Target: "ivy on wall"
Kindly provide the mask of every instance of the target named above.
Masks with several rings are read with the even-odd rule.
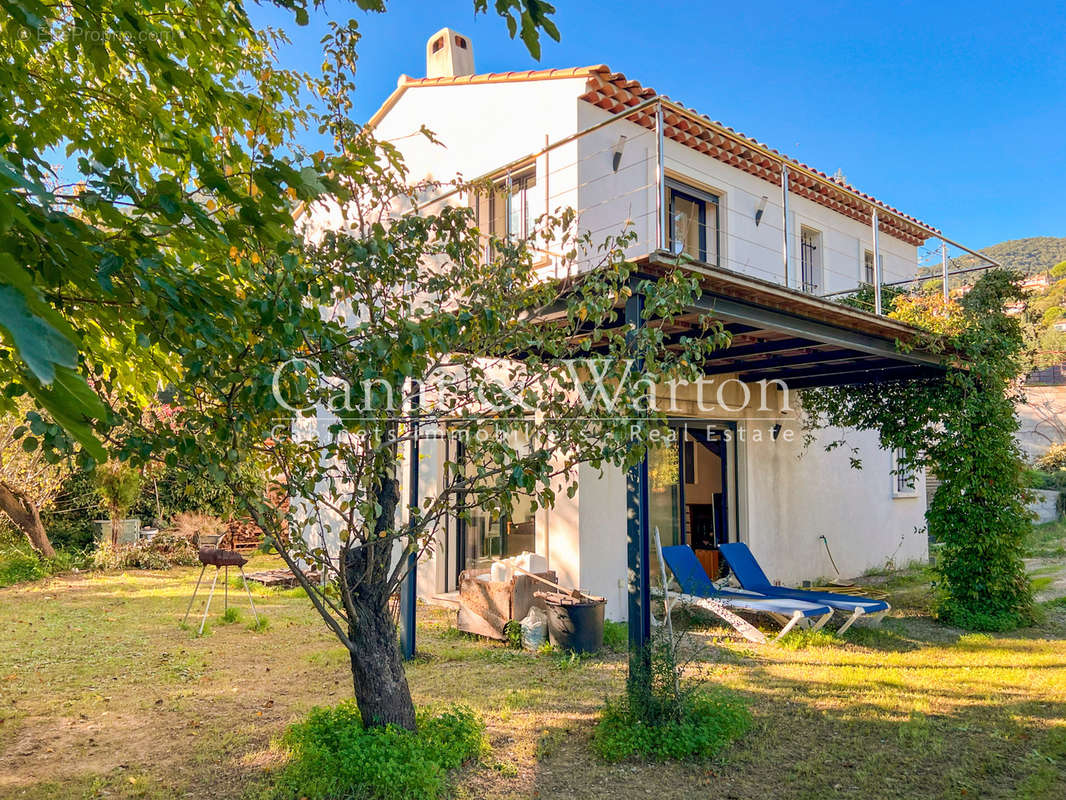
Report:
[[[1025,465],[1016,438],[1018,423],[1014,410],[1018,377],[1024,370],[1024,340],[1019,320],[1004,313],[1005,304],[1022,296],[1018,274],[1005,270],[988,271],[962,299],[946,301],[935,295],[893,298],[891,316],[931,331],[925,346],[941,350],[951,365],[942,379],[891,382],[879,385],[812,389],[801,394],[811,429],[834,427],[877,430],[882,446],[905,451],[898,468],[912,471],[931,466],[942,482],[926,514],[930,537],[942,545],[935,566],[938,576],[938,616],[955,625],[976,630],[1005,630],[1029,623],[1034,615],[1031,587],[1022,562],[1023,543],[1032,523],[1026,510]],[[837,439],[829,448],[847,443]]]

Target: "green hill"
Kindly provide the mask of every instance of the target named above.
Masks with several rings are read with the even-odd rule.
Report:
[[[1005,241],[981,250],[981,252],[1001,262],[1004,266],[1016,269],[1028,274],[1046,271],[1059,262],[1066,260],[1066,237],[1056,237],[1042,236]],[[977,265],[977,260],[972,255],[955,259],[956,268],[963,268]]]

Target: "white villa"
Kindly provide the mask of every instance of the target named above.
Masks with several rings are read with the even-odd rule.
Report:
[[[523,236],[538,214],[568,206],[578,212],[578,227],[602,238],[631,226],[637,235],[627,254],[648,275],[663,271],[684,251],[703,280],[704,294],[694,313],[712,310],[733,334],[731,347],[717,352],[705,371],[723,386],[723,393],[702,403],[690,393],[676,400],[676,440],[654,450],[643,467],[627,473],[581,467],[576,496],[560,495],[555,507],[504,519],[488,512],[470,524],[454,519],[433,553],[418,564],[417,591],[425,600],[454,592],[461,571],[528,550],[544,556],[563,584],[607,597],[607,618],[624,621],[634,608],[633,574],[647,576],[649,532],[659,528],[665,544],[688,542],[711,568],[720,542],[746,541],[772,580],[787,582],[854,576],[869,569],[927,559],[925,476],[896,474],[894,453],[880,449],[873,433],[848,431],[864,467],[855,470],[847,447],[825,453],[823,438],[806,448],[796,398],[772,389],[766,410],[741,409],[742,384],[781,378],[792,388],[884,382],[920,378],[940,371],[936,358],[919,351],[902,353],[895,342],[912,340],[915,330],[880,314],[880,301],[866,312],[833,299],[864,286],[913,281],[921,247],[929,240],[948,242],[940,232],[833,177],[829,177],[603,66],[476,74],[471,40],[445,28],[427,42],[427,77],[400,77],[397,87],[369,122],[378,137],[399,146],[413,179],[491,178],[498,190],[474,202],[480,227],[486,234]],[[448,441],[421,443],[420,496],[432,495]],[[559,268],[556,257],[546,251],[541,262],[546,275]],[[414,135],[423,125],[435,132],[439,145]]]

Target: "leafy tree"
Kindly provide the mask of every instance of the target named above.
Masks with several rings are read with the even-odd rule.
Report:
[[[110,516],[111,526],[111,547],[117,547],[119,542],[120,522],[140,496],[142,477],[138,470],[121,461],[112,460],[96,468],[95,474],[97,491]]]
[[[263,255],[249,275],[244,303],[220,316],[208,308],[181,331],[159,332],[180,346],[187,401],[177,413],[179,424],[133,436],[127,443],[134,455],[147,458],[156,450],[187,461],[227,482],[294,571],[334,635],[349,650],[355,697],[365,724],[416,724],[387,603],[408,571],[408,558],[433,548],[448,518],[480,508],[506,515],[521,495],[540,507],[551,504],[559,491],[574,491],[577,464],[629,466],[641,457],[650,432],[663,418],[644,409],[649,383],[634,358],[652,375],[696,377],[705,354],[728,339],[720,325],[706,320],[706,334],[669,343],[660,327],[626,325],[619,309],[635,291],[646,294],[646,317],[673,319],[700,293],[696,278],[675,273],[656,281],[638,279],[621,255],[627,239],[609,241],[602,250],[568,232],[575,222],[572,213],[543,220],[538,239],[553,242],[570,264],[597,258],[599,267],[570,282],[543,282],[525,242],[495,240],[488,264],[469,209],[449,206],[397,216],[396,211],[432,187],[406,185],[396,151],[359,131],[351,131],[334,166],[360,164],[359,181],[329,204],[345,216],[337,230],[314,233],[315,244],[293,259]],[[407,448],[417,437],[450,436],[463,443],[441,454],[442,487],[406,508],[395,481]],[[247,452],[268,463],[288,506],[273,505],[242,488],[235,468]],[[298,569],[307,562],[326,572],[325,583],[308,581]],[[595,375],[616,395],[614,407],[597,398]],[[282,540],[283,531],[310,529],[318,534]],[[594,368],[571,360],[596,355]],[[203,359],[204,341],[213,357]]]
[[[940,580],[939,611],[944,618],[961,626],[982,629],[1008,629],[1032,619],[1031,588],[1021,559],[1023,542],[1031,526],[1025,502],[1024,465],[1015,436],[1018,424],[1014,411],[1017,377],[1025,369],[1023,336],[1019,320],[1004,313],[1005,304],[1022,296],[1018,274],[996,269],[984,274],[961,300],[943,308],[917,302],[897,302],[895,314],[947,338],[930,342],[958,358],[943,379],[887,383],[873,393],[866,387],[844,387],[805,391],[802,400],[812,426],[875,429],[885,448],[902,448],[906,454],[899,467],[908,471],[931,466],[942,481],[927,513],[930,536],[942,545],[935,564]]]
[[[186,11],[164,14],[144,0],[49,6],[34,0],[7,1],[1,34],[8,57],[0,71],[0,94],[9,112],[0,121],[0,329],[7,358],[0,362],[8,397],[28,392],[95,461],[104,462],[103,436],[133,464],[163,456],[171,467],[184,461],[228,485],[277,543],[285,530],[332,511],[328,526],[342,543],[337,553],[297,543],[281,553],[295,569],[305,559],[327,569],[326,586],[303,582],[316,607],[351,655],[355,692],[365,724],[415,724],[385,602],[406,568],[394,555],[431,546],[436,525],[447,513],[464,513],[475,503],[506,509],[520,490],[547,504],[561,485],[571,487],[575,463],[633,463],[655,418],[639,419],[632,432],[619,416],[591,423],[574,397],[575,381],[563,358],[598,351],[608,356],[601,379],[619,384],[618,402],[630,412],[639,393],[619,357],[638,355],[663,375],[694,370],[701,352],[722,340],[721,328],[667,350],[660,328],[621,326],[615,307],[638,289],[647,292],[647,315],[669,318],[697,290],[694,281],[674,276],[642,285],[610,245],[600,269],[579,283],[549,286],[538,283],[522,245],[497,242],[497,262],[485,268],[468,211],[448,209],[386,223],[395,201],[410,196],[396,152],[363,136],[350,119],[357,26],[337,24],[325,44],[324,76],[318,80],[278,68],[272,49],[280,34],[255,30],[240,3],[205,1]],[[487,399],[502,419],[526,416],[534,399],[546,415],[530,448],[519,448],[511,435],[477,439],[447,468],[447,489],[397,521],[394,471],[413,424],[385,402],[385,386],[409,405],[418,386],[429,406],[445,395],[469,400],[487,375],[486,360],[509,379]],[[297,413],[271,398],[275,370],[298,356],[315,365],[312,372],[290,371],[279,383],[287,398],[322,404],[330,400],[322,375],[377,381],[363,421],[345,412],[315,437],[293,436]],[[350,232],[303,251],[296,211],[324,197],[371,214]],[[558,37],[542,0],[496,0],[493,8],[536,55],[539,31]],[[239,483],[237,466],[249,450],[273,463],[283,496],[308,501],[271,505]],[[142,409],[161,381],[182,388],[180,425],[157,425]],[[336,155],[307,154],[295,143],[298,132],[317,123],[339,143]],[[486,429],[483,401],[450,409],[468,433]],[[298,99],[302,90],[328,102],[324,120]],[[457,375],[467,392],[432,388],[444,374]],[[308,19],[305,3],[284,1],[300,24]],[[49,164],[56,155],[72,163],[74,175],[64,175]],[[384,10],[383,0],[356,0],[361,9]],[[573,220],[547,222],[556,234]],[[427,256],[440,268],[423,270]]]
[[[159,320],[175,321],[199,305],[229,303],[240,285],[240,254],[285,254],[295,245],[294,210],[330,186],[323,163],[297,145],[297,136],[317,122],[301,92],[320,97],[322,81],[278,66],[274,52],[283,33],[254,27],[242,1],[202,0],[186,8],[165,10],[151,0],[89,0],[83,3],[0,0],[0,38],[5,56],[0,71],[0,303],[0,404],[26,393],[96,462],[107,457],[99,436],[110,427],[100,393],[118,393],[129,405],[116,409],[131,417],[162,382],[178,382],[171,344],[153,337]],[[550,16],[555,9],[541,0],[495,0],[494,9],[537,55],[540,31],[559,38]],[[302,25],[308,23],[308,0],[275,0]],[[354,0],[362,10],[383,12],[386,0]],[[474,0],[475,11],[488,11],[488,0]]]
[[[15,402],[15,410],[0,416],[0,508],[17,527],[40,556],[51,558],[56,555],[42,522],[41,514],[53,503],[72,468],[68,460],[48,461],[31,434],[41,435],[49,428],[46,421],[23,400]]]

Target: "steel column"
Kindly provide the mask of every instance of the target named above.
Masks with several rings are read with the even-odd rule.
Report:
[[[656,105],[656,114],[655,118],[656,134],[656,244],[654,249],[667,250],[665,239],[666,229],[664,216],[666,212],[665,185],[664,132],[662,101],[660,100]]]
[[[402,655],[405,660],[411,659],[415,656],[416,644],[417,565],[417,554],[413,552],[407,555],[407,571],[401,586],[400,601],[401,643]],[[410,460],[408,474],[408,518],[418,513],[419,505],[419,428],[416,416],[420,401],[419,385],[415,382],[410,404],[411,412],[411,423]]]
[[[874,264],[874,308],[875,314],[882,315],[882,300],[881,296],[882,286],[881,262],[879,248],[879,218],[877,208],[871,209],[872,217],[872,237]]]
[[[627,474],[627,508],[628,620],[631,678],[633,671],[633,658],[647,656],[645,645],[649,642],[651,630],[649,557],[650,543],[648,512],[648,461],[646,453],[639,463],[630,468]],[[625,309],[625,321],[635,328],[643,326],[644,296],[634,292],[627,301]],[[634,372],[639,375],[643,370],[643,359],[638,355],[634,364]]]
[[[783,215],[782,220],[783,240],[783,251],[782,249],[783,261],[784,287],[790,287],[790,252],[789,229],[789,171],[787,166],[782,163],[782,176],[781,180],[782,188],[782,205]]]
[[[943,298],[945,302],[949,299],[948,268],[947,253],[947,243],[942,239],[941,242],[941,262]]]

